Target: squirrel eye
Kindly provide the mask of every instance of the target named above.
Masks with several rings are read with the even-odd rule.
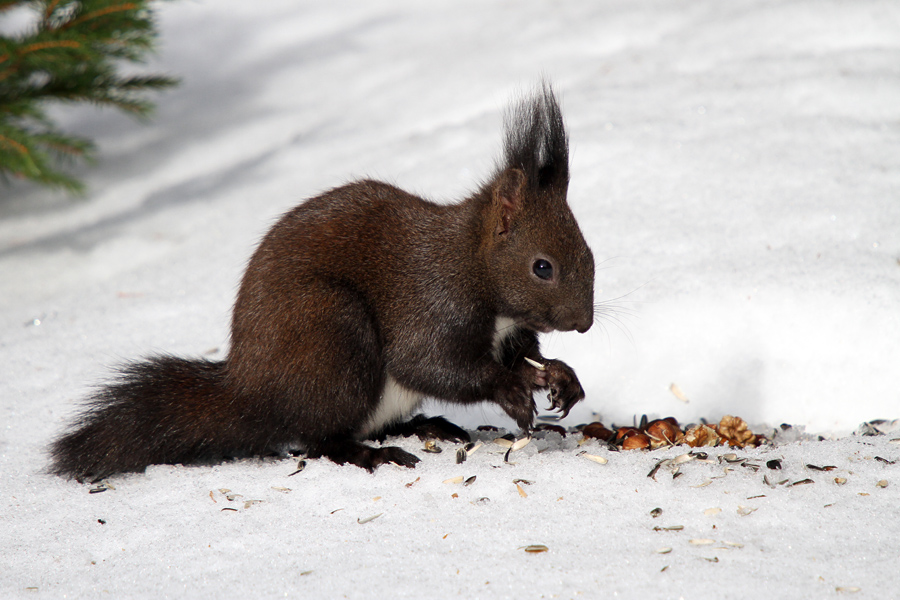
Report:
[[[553,276],[553,267],[549,261],[542,259],[538,259],[533,264],[532,270],[537,277],[544,280],[550,280]]]

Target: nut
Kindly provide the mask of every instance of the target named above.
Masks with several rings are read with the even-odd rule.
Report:
[[[641,432],[637,432],[625,437],[622,443],[622,448],[626,450],[635,449],[644,449],[650,447],[651,443],[650,437],[646,434]]]
[[[608,429],[600,422],[591,422],[582,429],[582,433],[585,438],[591,438],[598,439],[602,441],[608,441],[615,435],[612,431]]]
[[[666,420],[654,420],[647,426],[646,433],[651,439],[651,443],[654,448],[678,443],[683,438],[683,434],[679,428]]]
[[[748,446],[755,446],[757,442],[756,437],[749,429],[748,425],[742,418],[726,415],[722,417],[717,429],[718,434],[728,442],[732,446],[743,447]]]
[[[714,429],[708,426],[700,424],[691,428],[684,434],[683,441],[691,447],[715,446],[719,444],[721,439]]]

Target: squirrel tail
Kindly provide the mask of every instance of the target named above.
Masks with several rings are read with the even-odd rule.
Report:
[[[171,356],[158,356],[126,365],[117,379],[96,392],[69,432],[54,441],[50,448],[52,459],[50,472],[64,477],[95,481],[119,472],[143,471],[149,464],[176,464],[211,458],[233,449],[233,442],[239,434],[240,419],[228,418],[235,409],[226,382],[225,361],[188,360]]]

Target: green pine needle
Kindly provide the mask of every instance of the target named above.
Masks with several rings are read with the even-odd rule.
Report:
[[[0,20],[10,8],[27,7],[36,12],[36,25],[29,30],[0,38],[0,179],[25,179],[77,193],[83,192],[84,186],[76,178],[61,171],[60,167],[77,161],[91,162],[95,148],[90,140],[64,135],[47,116],[44,107],[52,102],[83,103],[111,106],[140,118],[148,117],[154,106],[145,96],[146,92],[162,90],[178,84],[177,80],[163,75],[121,75],[118,71],[123,63],[141,63],[153,49],[156,33],[148,0],[0,0]]]

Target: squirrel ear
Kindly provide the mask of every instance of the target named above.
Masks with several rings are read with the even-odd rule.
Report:
[[[499,209],[499,218],[497,223],[496,234],[501,236],[508,233],[513,216],[521,209],[523,191],[526,183],[526,176],[522,170],[515,168],[509,168],[502,172],[497,178],[494,188],[494,203]]]

